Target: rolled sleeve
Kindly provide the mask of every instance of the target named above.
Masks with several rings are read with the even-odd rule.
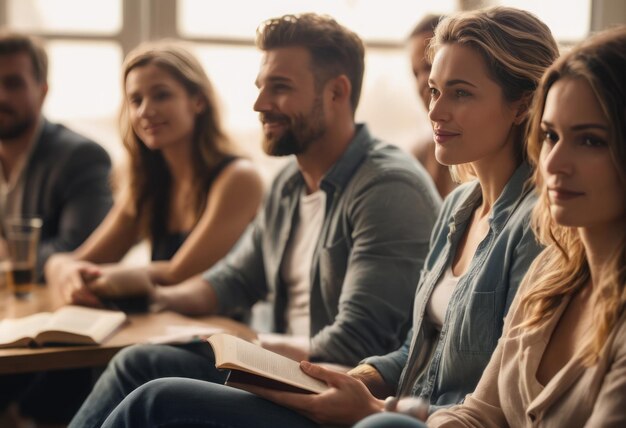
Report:
[[[262,214],[259,214],[254,222],[250,224],[238,242],[227,256],[206,272],[203,277],[212,287],[217,297],[218,313],[222,315],[234,315],[239,314],[247,310],[258,300],[264,298],[267,293],[267,288],[261,242],[261,234]]]

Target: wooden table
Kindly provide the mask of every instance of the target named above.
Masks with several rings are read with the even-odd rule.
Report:
[[[167,311],[156,313],[134,314],[129,315],[129,322],[108,339],[105,343],[99,346],[62,346],[34,348],[14,348],[0,349],[0,374],[30,372],[35,371],[87,367],[104,366],[121,349],[130,345],[144,342],[153,337],[164,335],[168,326],[209,326],[223,329],[231,333],[247,339],[254,337],[254,333],[246,326],[227,318],[219,317],[210,317],[192,318],[172,312]],[[24,316],[43,311],[52,311],[62,305],[46,287],[38,287],[28,299],[17,299],[12,296],[8,298],[5,309],[6,317],[15,318]]]

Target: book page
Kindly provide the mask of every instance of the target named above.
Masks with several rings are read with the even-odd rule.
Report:
[[[223,363],[233,363],[251,372],[295,386],[315,392],[322,392],[329,388],[325,383],[309,376],[302,372],[300,368],[299,363],[295,361],[233,336],[224,334],[213,336],[209,341],[211,344],[213,337],[221,336],[224,338],[217,343],[221,342]],[[219,353],[216,353],[216,357],[219,357]]]
[[[9,346],[21,339],[28,338],[32,339],[39,333],[51,318],[52,314],[47,312],[44,312],[31,315],[26,317],[14,319],[5,319],[0,322],[0,346]],[[26,341],[21,345],[27,345]]]
[[[71,305],[60,308],[53,314],[46,326],[46,331],[59,331],[77,334],[91,337],[95,342],[99,343],[122,324],[125,320],[126,316],[123,312],[97,309]]]

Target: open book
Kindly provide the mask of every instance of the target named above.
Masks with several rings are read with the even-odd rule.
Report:
[[[17,319],[5,319],[0,322],[0,348],[50,344],[73,344],[96,345],[101,343],[125,322],[126,316],[125,312],[96,309],[78,306],[65,306],[52,313],[44,312]]]
[[[216,334],[207,339],[214,351],[217,368],[231,370],[226,384],[235,387],[240,387],[244,390],[246,384],[292,392],[309,393],[320,393],[329,388],[325,383],[309,376],[300,370],[299,363],[295,361],[234,336],[226,334]]]

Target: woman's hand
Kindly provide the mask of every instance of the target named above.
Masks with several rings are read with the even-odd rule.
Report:
[[[60,254],[50,257],[45,266],[45,275],[48,286],[61,296],[63,302],[88,306],[101,307],[101,303],[97,297],[89,290],[85,284],[100,275],[100,268],[96,265],[89,262],[76,260],[66,254]]]
[[[388,412],[395,412],[407,415],[425,422],[429,414],[429,402],[423,398],[417,397],[407,397],[399,399],[395,397],[388,397],[384,403],[384,410]]]
[[[331,389],[319,394],[305,394],[285,392],[248,385],[244,386],[246,390],[278,404],[287,407],[320,424],[351,425],[369,415],[382,411],[384,403],[372,396],[366,386],[360,381],[346,374],[333,371],[303,360],[300,365],[303,372],[328,384]]]
[[[117,299],[129,297],[148,296],[151,301],[155,292],[155,288],[146,270],[141,268],[133,267],[128,267],[115,264],[101,267],[99,275],[90,279],[86,284],[90,292],[101,298],[113,299]]]

